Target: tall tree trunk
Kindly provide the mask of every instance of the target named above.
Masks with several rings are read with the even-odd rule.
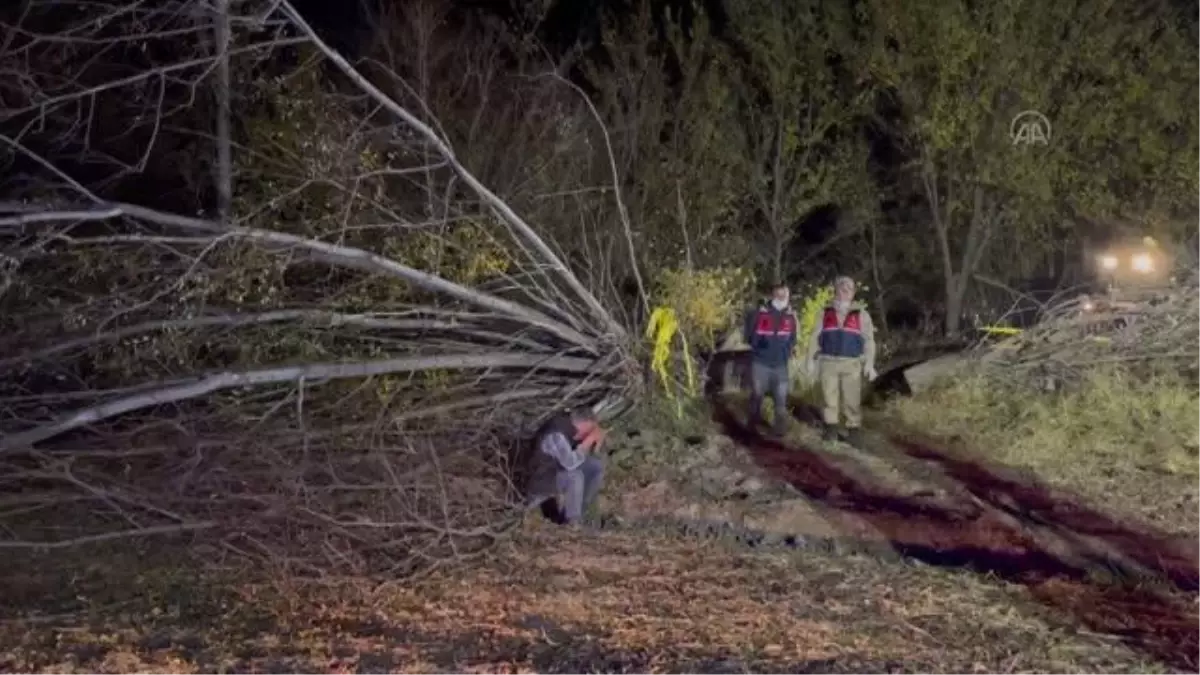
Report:
[[[945,318],[944,325],[946,337],[954,337],[960,334],[961,328],[961,320],[968,288],[968,277],[959,273],[947,279],[945,294]]]
[[[772,268],[773,274],[772,279],[772,283],[783,283],[783,250],[784,250],[782,238],[777,237],[774,243],[774,248]]]
[[[877,324],[885,337],[888,333],[887,310],[886,298],[881,277],[878,253],[877,223],[872,219],[868,225],[868,234],[871,268],[871,282],[874,286],[875,304],[876,308],[874,313],[877,319]]]
[[[774,234],[774,262],[772,283],[784,283],[783,268],[784,251],[788,242],[787,229],[788,225],[783,222],[783,211],[782,207],[783,191],[783,143],[784,125],[782,113],[776,115],[775,144],[772,171],[772,192],[770,217],[771,221],[771,229]]]
[[[222,224],[230,223],[232,204],[232,163],[230,118],[231,114],[231,79],[229,57],[229,0],[216,0],[215,35],[214,45],[217,59],[216,78],[216,96],[217,108],[216,131],[217,153],[214,178],[216,182],[218,219]]]
[[[977,271],[1000,219],[1001,208],[997,197],[990,197],[982,185],[967,185],[970,197],[969,214],[965,236],[957,266],[954,260],[951,232],[954,227],[955,188],[953,166],[944,171],[946,192],[943,196],[939,189],[939,172],[928,162],[921,173],[942,263],[945,301],[945,335],[957,336],[961,330],[961,320],[972,278]]]

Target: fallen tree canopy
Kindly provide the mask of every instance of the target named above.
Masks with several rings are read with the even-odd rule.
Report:
[[[1042,320],[1027,330],[989,346],[979,360],[993,368],[1004,368],[1016,373],[1036,372],[1043,376],[1068,381],[1091,366],[1124,364],[1131,367],[1172,369],[1193,374],[1200,368],[1200,359],[1195,348],[1200,339],[1200,275],[1195,269],[1187,270],[1184,280],[1174,286],[1145,291],[1140,300],[1124,302],[1112,307],[1093,308],[1094,302],[1084,295],[1047,308]]]
[[[199,21],[187,14],[84,15],[65,34],[86,34],[94,20],[119,26],[90,43],[97,51],[135,40],[178,56],[176,61],[142,69],[134,76],[100,78],[81,65],[76,81],[31,80],[15,92],[23,101],[0,114],[3,129],[25,128],[29,136],[0,133],[20,176],[6,190],[19,198],[0,204],[4,278],[0,306],[0,493],[1,548],[43,549],[171,533],[190,533],[207,560],[246,555],[310,573],[344,570],[413,574],[481,550],[505,532],[521,513],[509,466],[516,445],[538,419],[559,406],[633,396],[639,379],[627,328],[616,318],[612,269],[637,270],[631,253],[588,256],[584,278],[568,265],[551,229],[528,222],[463,164],[424,104],[396,78],[368,77],[332,49],[286,1],[269,4],[256,15],[219,14]],[[178,213],[105,197],[72,175],[95,152],[72,117],[91,100],[113,105],[140,101],[159,124],[173,123],[161,97],[146,99],[146,86],[215,90],[218,122],[216,181],[227,202],[215,216]],[[336,74],[340,90],[284,91],[274,103],[294,129],[260,148],[240,147],[230,134],[230,73],[278,67],[283,47],[299,49],[313,60],[280,75],[293,79],[318,66]],[[0,58],[53,57],[73,62],[72,50],[26,30]],[[77,155],[63,162],[34,150],[55,134]],[[580,214],[596,228],[613,204],[606,202]],[[162,152],[152,133],[142,141],[145,164]],[[259,189],[233,190],[241,176],[265,176]],[[199,54],[180,54],[181,35],[195,40]],[[211,31],[225,47],[204,50]],[[253,113],[240,124],[255,133]]]

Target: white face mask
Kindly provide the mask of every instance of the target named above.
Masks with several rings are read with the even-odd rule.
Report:
[[[785,309],[788,304],[786,300],[772,299],[771,304],[776,310],[781,311]]]

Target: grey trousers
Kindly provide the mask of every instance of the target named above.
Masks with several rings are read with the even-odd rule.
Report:
[[[789,373],[787,365],[777,366],[770,366],[756,362],[752,366],[752,390],[750,401],[749,417],[751,424],[757,423],[761,418],[761,407],[766,394],[770,393],[774,404],[774,429],[781,431],[786,428],[786,421],[788,414]]]
[[[548,501],[554,499],[558,517],[565,523],[574,523],[581,520],[586,509],[596,498],[603,484],[605,465],[603,458],[590,454],[577,469],[559,471],[556,477],[556,495],[537,494],[530,497],[529,506],[535,508],[544,504],[543,509],[549,506]]]

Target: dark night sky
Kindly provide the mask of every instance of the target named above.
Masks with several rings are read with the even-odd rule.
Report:
[[[594,43],[598,37],[601,19],[605,13],[618,17],[633,12],[636,0],[553,0],[538,36],[551,54],[560,55],[580,43]],[[382,3],[402,4],[407,0],[353,0],[339,4],[328,0],[294,0],[293,4],[343,50],[354,54],[356,44],[369,28],[369,18]],[[697,5],[701,7],[712,23],[715,32],[720,36],[727,23],[727,17],[722,0],[651,0],[658,18],[667,10],[678,16],[684,25],[690,23]],[[451,19],[470,13],[481,12],[504,18],[512,17],[524,0],[456,0],[452,5]]]

